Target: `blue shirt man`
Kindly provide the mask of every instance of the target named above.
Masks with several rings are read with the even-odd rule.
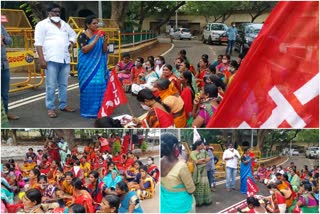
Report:
[[[226,32],[227,32],[228,38],[228,45],[226,50],[226,54],[227,54],[231,55],[232,53],[232,49],[238,32],[236,26],[234,22],[232,22],[231,27],[228,28]]]

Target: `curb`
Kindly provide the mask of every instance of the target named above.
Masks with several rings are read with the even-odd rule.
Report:
[[[160,56],[164,56],[170,52],[175,46],[172,42],[171,47],[171,48],[165,52],[160,55]]]

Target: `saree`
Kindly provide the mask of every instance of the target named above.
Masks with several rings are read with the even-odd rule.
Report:
[[[104,177],[102,181],[107,187],[107,188],[112,189],[110,188],[116,189],[116,185],[121,181],[122,181],[122,177],[118,175],[117,171],[115,170],[111,171],[113,172],[108,172],[108,174]],[[116,173],[116,175],[115,179],[112,178],[112,174],[115,173]]]
[[[151,109],[150,109],[145,119],[145,122],[144,127],[155,128],[166,128],[173,127],[174,121],[172,114],[168,113],[167,112],[160,109],[160,108],[155,107]]]
[[[101,37],[97,42],[91,51],[87,53],[82,52],[81,48],[79,48],[78,53],[78,74],[80,93],[80,112],[82,117],[89,118],[96,118],[101,106],[105,90],[108,82],[109,72],[107,68],[107,54],[102,52],[103,46],[103,38]],[[88,45],[94,41],[96,35],[89,39]]]
[[[145,188],[144,190],[138,189],[137,191],[137,195],[138,195],[140,199],[149,199],[153,198],[154,193],[155,189],[154,187],[155,187],[154,181],[152,177],[150,175],[146,175],[148,176],[144,179],[143,180],[143,185],[144,185],[149,182],[149,187]]]
[[[254,182],[254,179],[252,173],[251,164],[252,160],[251,160],[247,163],[246,164],[241,161],[240,168],[240,192],[243,194],[247,194],[247,178],[250,177]],[[250,156],[246,156],[245,158],[243,155],[244,161],[248,161],[250,158]]]
[[[73,195],[73,196],[75,199],[74,204],[79,204],[85,207],[86,209],[86,213],[95,213],[95,210],[93,206],[93,200],[89,194],[89,192],[87,196],[87,194],[85,194],[78,196]]]
[[[142,207],[141,207],[138,196],[137,196],[136,192],[132,191],[131,191],[127,193],[126,193],[125,197],[120,201],[119,213],[128,213],[129,205],[131,204],[135,204],[135,208],[133,212],[134,213],[143,213]]]
[[[151,166],[150,166],[147,171],[150,176],[153,177],[154,181],[156,183],[158,182],[159,178],[159,170],[157,166],[155,165]],[[154,175],[152,174],[156,173],[155,177],[152,176]]]
[[[197,206],[212,204],[211,191],[207,174],[206,164],[197,164],[194,170],[193,174],[193,178],[196,188],[196,192],[195,190],[194,194],[196,201]],[[191,159],[195,161],[209,157],[206,151],[201,152],[193,151],[190,154]]]
[[[195,200],[192,194],[188,193],[195,191],[195,186],[191,174],[188,169],[187,165],[183,161],[179,161],[170,171],[165,177],[161,177],[161,183],[160,188],[161,193],[160,195],[161,199],[160,213],[195,213]]]

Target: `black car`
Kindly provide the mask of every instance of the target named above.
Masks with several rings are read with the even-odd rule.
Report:
[[[263,24],[246,23],[242,23],[237,26],[238,32],[237,37],[235,43],[235,50],[239,51],[240,54],[246,53],[249,49],[252,43],[257,36],[261,29],[263,25]]]

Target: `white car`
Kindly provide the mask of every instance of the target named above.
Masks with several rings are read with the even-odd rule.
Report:
[[[291,153],[291,156],[299,156],[299,151],[295,149],[292,149],[290,153]]]
[[[192,36],[191,31],[190,33],[190,29],[186,28],[179,28],[175,30],[173,34],[174,39],[178,39],[182,40],[183,39],[187,39],[191,40]]]
[[[305,154],[306,158],[310,158],[309,159],[318,157],[319,153],[319,147],[308,147],[306,150]]]
[[[204,44],[205,43],[211,44],[214,42],[218,42],[219,44],[221,43],[220,36],[222,36],[222,34],[226,33],[226,32],[228,28],[226,24],[222,23],[208,23],[204,29],[202,39]]]

